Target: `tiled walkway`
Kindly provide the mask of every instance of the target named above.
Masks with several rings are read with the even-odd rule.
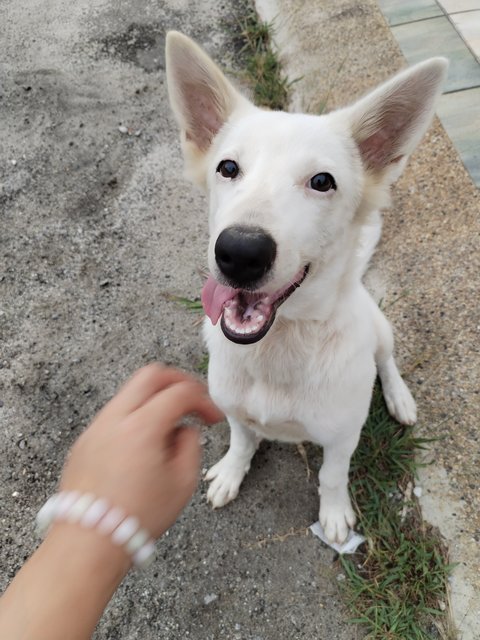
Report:
[[[442,55],[450,59],[450,68],[444,94],[440,101],[437,112],[446,130],[456,147],[475,184],[480,188],[480,0],[378,0],[380,7],[392,30],[408,63],[414,63],[435,55]]]

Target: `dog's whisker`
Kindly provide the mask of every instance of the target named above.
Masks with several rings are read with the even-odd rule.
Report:
[[[202,267],[197,267],[196,271],[200,276],[203,279],[207,279],[209,275],[209,270],[207,267],[201,266]]]

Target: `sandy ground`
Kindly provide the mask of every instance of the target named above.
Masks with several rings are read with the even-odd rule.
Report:
[[[228,64],[235,47],[222,21],[237,4],[202,1],[46,0],[3,0],[0,9],[0,116],[2,124],[0,151],[0,588],[5,586],[37,544],[33,531],[34,513],[54,490],[67,448],[123,380],[145,362],[158,359],[195,372],[203,354],[199,330],[190,314],[164,297],[165,292],[196,297],[202,284],[196,270],[203,265],[206,245],[205,199],[184,180],[176,128],[167,103],[164,70],[164,31],[176,27],[197,39],[215,58]],[[308,480],[303,460],[293,447],[266,444],[259,452],[238,501],[215,513],[206,504],[203,484],[178,523],[158,545],[158,561],[143,574],[130,574],[115,597],[97,631],[96,640],[171,638],[266,640],[315,637],[350,640],[360,637],[347,623],[336,580],[340,571],[332,553],[304,532],[317,516],[316,474]],[[217,459],[227,446],[227,430],[219,427],[205,433],[205,467]],[[319,451],[309,448],[310,464],[318,467]]]

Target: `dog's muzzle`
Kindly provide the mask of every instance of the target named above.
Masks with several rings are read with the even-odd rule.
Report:
[[[302,283],[308,273],[309,265],[306,265],[283,287],[272,294],[266,294],[260,291],[253,291],[224,286],[210,275],[202,290],[202,303],[206,314],[215,325],[221,317],[220,326],[225,336],[230,340],[239,344],[252,344],[262,339],[270,329],[274,321],[277,309]]]

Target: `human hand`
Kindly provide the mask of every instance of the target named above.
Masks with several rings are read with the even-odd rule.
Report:
[[[188,414],[197,414],[207,423],[219,422],[223,416],[208,397],[205,386],[186,374],[154,364],[146,367],[137,372],[105,407],[75,443],[65,465],[60,484],[61,491],[75,490],[107,499],[111,505],[122,507],[128,515],[138,516],[141,524],[155,538],[163,534],[174,522],[194,491],[198,480],[200,457],[198,430],[193,427],[181,426],[181,420]]]

